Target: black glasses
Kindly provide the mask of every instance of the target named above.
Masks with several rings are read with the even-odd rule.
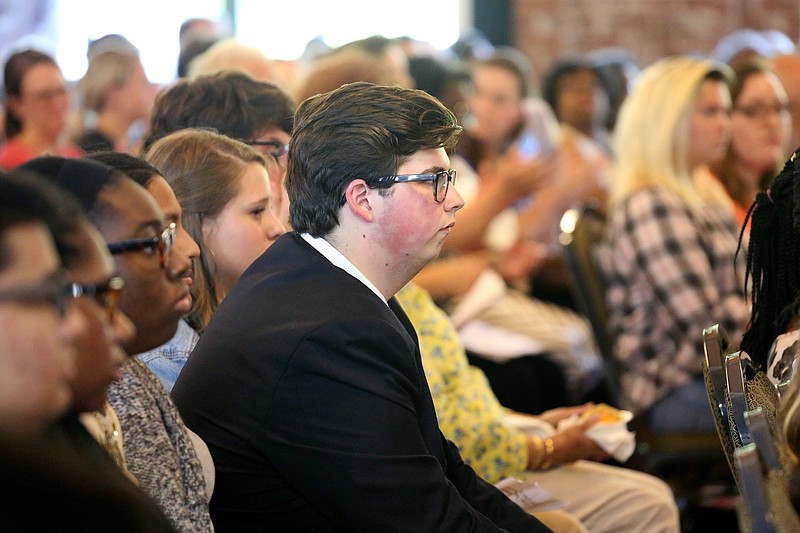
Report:
[[[106,312],[109,320],[113,320],[119,301],[121,291],[125,285],[124,280],[120,277],[112,277],[108,281],[98,284],[83,284],[74,282],[67,285],[67,294],[73,298],[79,298],[86,295],[94,298],[97,302]]]
[[[428,174],[410,174],[387,176],[376,179],[378,183],[402,183],[418,181],[430,181],[434,182],[434,198],[436,202],[441,203],[445,200],[450,184],[455,184],[456,176],[456,169],[450,169]]]
[[[65,288],[67,284],[66,277],[64,271],[59,271],[37,284],[25,287],[20,287],[4,290],[0,290],[0,302],[9,301],[37,305],[51,305],[56,309],[60,316],[64,316],[66,311],[67,295]]]
[[[265,151],[277,160],[288,153],[289,144],[276,141],[269,141],[249,140],[245,143],[254,146],[260,146],[272,148]]]
[[[107,244],[110,254],[115,255],[127,252],[143,250],[153,253],[154,249],[158,251],[160,258],[160,264],[163,269],[168,265],[171,257],[171,253],[176,237],[176,223],[172,222],[162,232],[160,236],[133,239]]]

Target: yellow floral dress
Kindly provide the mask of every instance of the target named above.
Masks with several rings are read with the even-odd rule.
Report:
[[[424,370],[428,381],[441,430],[445,436],[456,444],[464,460],[482,477],[493,484],[506,476],[519,476],[524,473],[528,460],[527,438],[521,431],[507,426],[501,421],[505,411],[498,401],[481,371],[469,365],[465,351],[459,340],[457,331],[444,311],[437,306],[426,291],[420,287],[410,283],[395,295],[417,331]]]

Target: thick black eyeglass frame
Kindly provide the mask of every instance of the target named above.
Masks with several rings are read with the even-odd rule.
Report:
[[[21,287],[17,287],[5,290],[0,290],[0,302],[14,301],[18,302],[36,304],[47,304],[53,306],[61,317],[65,316],[68,297],[66,287],[68,283],[65,271],[60,270],[35,285]]]
[[[67,285],[67,292],[69,296],[76,299],[86,295],[94,298],[97,302],[105,311],[109,320],[113,319],[117,308],[121,292],[125,285],[125,282],[123,278],[115,276],[102,283],[96,284],[85,284],[74,282]]]
[[[165,268],[168,264],[171,256],[171,251],[175,241],[177,226],[175,222],[172,222],[163,230],[160,236],[132,239],[107,244],[109,251],[112,255],[116,255],[127,252],[156,248],[159,251],[161,268]]]
[[[436,173],[414,174],[405,174],[380,177],[376,181],[383,184],[392,183],[403,183],[423,181],[430,181],[434,182],[434,200],[438,203],[444,202],[448,193],[450,184],[455,184],[456,178],[456,169],[437,171]]]
[[[273,147],[273,150],[268,153],[277,160],[284,155],[288,154],[289,144],[287,143],[283,143],[279,141],[269,141],[249,140],[245,143],[252,146],[266,146]]]

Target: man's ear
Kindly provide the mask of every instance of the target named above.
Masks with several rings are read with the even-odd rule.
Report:
[[[366,222],[372,222],[374,216],[372,206],[370,203],[372,189],[366,183],[363,179],[357,179],[350,182],[346,188],[345,195],[346,205],[354,215]]]

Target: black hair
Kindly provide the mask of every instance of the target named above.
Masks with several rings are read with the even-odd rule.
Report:
[[[758,193],[745,219],[739,246],[741,250],[746,228],[749,221],[750,227],[745,285],[750,285],[752,310],[748,328],[742,337],[741,348],[747,352],[759,368],[766,370],[770,347],[777,336],[786,332],[791,321],[798,316],[798,298],[800,294],[800,157],[796,151],[768,190]]]
[[[146,189],[153,178],[161,173],[155,166],[141,158],[126,153],[111,151],[95,152],[83,158],[99,162],[121,172]]]
[[[11,228],[23,224],[41,222],[46,226],[52,236],[56,249],[64,264],[68,266],[80,253],[73,243],[72,235],[77,231],[79,224],[86,219],[80,206],[73,196],[33,172],[22,170],[15,170],[9,173],[0,172],[0,270],[5,269],[13,259],[13,252],[7,248],[4,237]]]
[[[558,99],[560,91],[560,83],[563,77],[576,72],[589,71],[595,74],[599,85],[610,99],[613,91],[606,72],[596,66],[594,62],[581,56],[576,56],[572,57],[566,57],[554,62],[546,73],[542,85],[542,97],[550,106],[556,114],[558,110]]]
[[[20,165],[18,169],[35,173],[53,182],[61,188],[74,196],[79,202],[90,221],[96,226],[101,229],[109,222],[115,219],[115,213],[109,204],[103,200],[101,193],[109,187],[114,186],[122,179],[127,179],[124,175],[112,168],[99,162],[88,159],[75,159],[58,156],[40,156]]]

